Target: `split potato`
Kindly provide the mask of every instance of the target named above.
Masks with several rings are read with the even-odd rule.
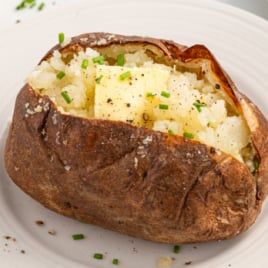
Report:
[[[24,191],[46,207],[63,215],[131,236],[157,242],[174,243],[188,243],[227,239],[235,236],[249,228],[257,218],[268,190],[268,123],[261,111],[237,88],[209,50],[203,45],[188,47],[171,41],[145,37],[116,35],[108,33],[86,33],[57,45],[50,50],[26,79],[26,83],[17,96],[13,118],[5,149],[5,162],[7,171],[12,180]]]

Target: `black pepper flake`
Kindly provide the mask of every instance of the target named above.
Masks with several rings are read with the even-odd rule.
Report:
[[[44,222],[42,220],[38,220],[34,222],[36,223],[36,225],[40,226],[44,225]]]
[[[112,100],[113,99],[109,98],[107,99],[107,103],[111,103],[112,105]]]
[[[215,89],[219,90],[221,87],[217,82],[215,85]]]
[[[133,123],[134,120],[128,119],[127,118],[126,122],[131,123]]]
[[[131,107],[131,104],[129,103],[126,104],[127,107]]]
[[[192,261],[189,261],[185,262],[185,265],[191,265],[192,263]]]
[[[23,254],[25,254],[27,252],[24,250],[19,251]]]
[[[213,154],[217,153],[216,152],[216,149],[213,147],[210,148],[210,153]]]
[[[133,251],[134,253],[138,253],[138,250],[134,247],[133,246]]]

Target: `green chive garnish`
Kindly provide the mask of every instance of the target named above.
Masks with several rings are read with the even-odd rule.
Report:
[[[117,57],[117,65],[119,66],[123,66],[125,62],[125,59],[124,54],[119,54]]]
[[[81,68],[86,69],[88,66],[88,59],[83,59],[82,63],[81,64]]]
[[[96,83],[96,84],[100,84],[101,81],[103,77],[103,75],[101,75],[95,79]]]
[[[95,56],[97,57],[92,58],[93,63],[97,63],[101,65],[105,64],[104,63],[104,58],[101,54],[100,56]]]
[[[23,1],[18,5],[16,6],[16,10],[20,10],[24,8],[25,8],[25,1]]]
[[[101,253],[95,253],[93,257],[96,259],[100,259],[99,260],[103,259],[103,254]]]
[[[22,9],[29,8],[31,9],[36,6],[37,2],[34,0],[25,0],[21,1],[19,5],[16,6],[16,10],[20,10]],[[43,10],[44,6],[45,8],[45,3],[43,2],[39,4],[37,9],[40,11]]]
[[[259,167],[259,162],[258,161],[254,161],[253,164],[254,171],[253,169],[252,174],[255,175],[256,175],[256,173]]]
[[[159,109],[164,110],[168,110],[169,106],[166,104],[159,104]]]
[[[68,94],[68,92],[66,91],[62,91],[64,92],[61,92],[62,97],[63,97],[66,102],[66,103],[70,104],[72,101],[72,100]]]
[[[194,138],[194,134],[188,132],[184,132],[183,135],[183,136],[187,138],[192,139]]]
[[[38,6],[38,8],[39,11],[43,10],[44,6],[45,8],[45,3],[43,2],[39,4],[41,5]]]
[[[129,71],[127,71],[123,73],[119,76],[120,80],[124,80],[130,77],[131,77],[131,72]]]
[[[16,10],[20,10],[29,7],[27,8],[31,8],[35,6],[36,4],[35,0],[22,0],[20,4],[16,6]]]
[[[79,240],[84,239],[84,235],[82,234],[75,234],[73,235],[72,236],[73,240]]]
[[[174,131],[170,129],[168,131],[169,134],[174,134]]]
[[[58,79],[62,79],[65,75],[66,74],[62,71],[61,71],[56,74],[58,75],[56,75]]]
[[[178,254],[180,251],[180,246],[179,245],[175,245],[173,248],[173,253],[174,253]]]
[[[259,162],[258,161],[254,161],[253,163],[254,169],[258,169],[259,167]]]
[[[156,96],[156,93],[149,92],[145,95],[148,97],[152,97]]]
[[[201,112],[202,108],[203,107],[207,105],[205,103],[195,102],[192,104],[197,108],[198,112]]]
[[[119,264],[119,260],[115,258],[115,260],[114,258],[112,262],[114,265],[118,265]]]
[[[58,34],[58,38],[59,44],[62,44],[64,41],[65,37],[63,32],[62,32]]]
[[[166,98],[169,98],[170,97],[170,93],[165,91],[162,91],[161,93],[161,97],[162,96]]]

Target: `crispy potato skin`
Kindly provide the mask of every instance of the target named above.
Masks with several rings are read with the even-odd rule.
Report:
[[[110,45],[136,45],[153,47],[167,62],[178,61],[194,61],[205,58],[211,61],[213,73],[223,82],[226,91],[244,115],[248,124],[260,164],[259,169],[255,177],[251,173],[248,166],[226,154],[203,144],[181,137],[154,131],[150,129],[137,127],[121,122],[82,118],[60,113],[54,103],[46,96],[41,96],[27,84],[21,90],[17,97],[12,123],[6,144],[5,155],[5,163],[8,174],[17,185],[33,198],[48,208],[66,216],[90,223],[121,233],[157,242],[174,243],[190,243],[231,238],[246,230],[253,224],[261,209],[261,205],[268,192],[267,170],[268,164],[268,123],[258,108],[239,92],[212,55],[204,46],[198,45],[188,48],[170,41],[142,37],[114,35],[103,33],[92,33],[76,37],[65,47],[55,46],[42,60],[48,59],[55,48],[64,51],[78,51],[87,47],[101,49]]]

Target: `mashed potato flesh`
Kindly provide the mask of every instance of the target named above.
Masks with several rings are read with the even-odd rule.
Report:
[[[124,55],[124,66],[110,65],[98,52],[89,48],[85,51],[73,56],[68,63],[59,52],[55,51],[53,55],[48,61],[44,61],[29,75],[27,82],[43,95],[48,95],[57,105],[62,112],[73,114],[84,117],[124,121],[136,126],[144,126],[159,131],[187,137],[212,146],[232,155],[241,161],[245,161],[250,147],[250,138],[248,128],[242,116],[236,113],[234,108],[230,113],[230,104],[220,89],[215,88],[215,84],[211,84],[207,79],[199,79],[194,72],[179,72],[174,68],[161,64],[157,64],[142,51]],[[69,101],[65,100],[67,94]]]

